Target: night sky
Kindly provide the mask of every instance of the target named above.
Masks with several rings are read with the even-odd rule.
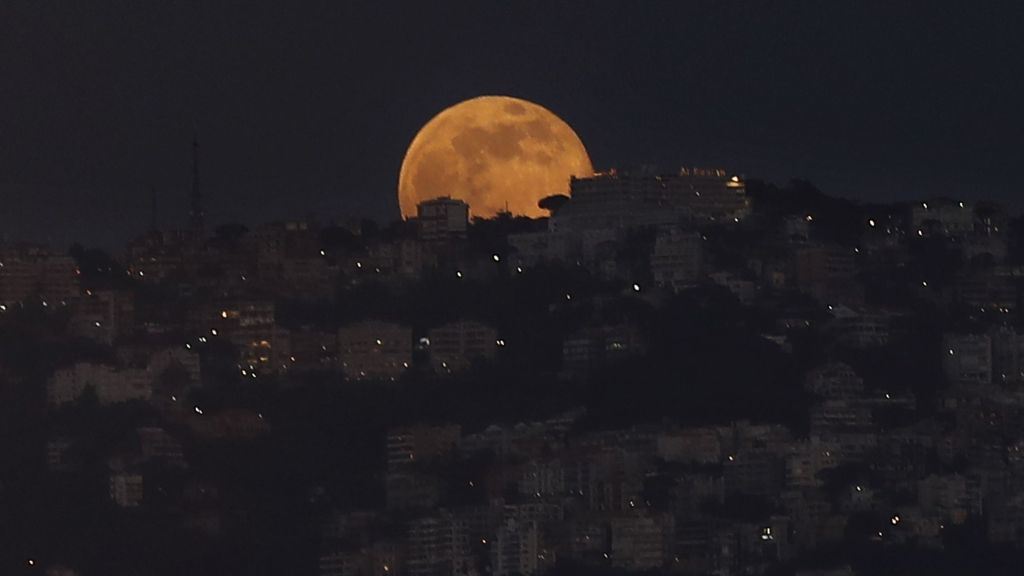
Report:
[[[195,126],[200,134],[202,183],[212,220],[249,222],[313,216],[322,221],[397,217],[396,180],[403,153],[419,127],[445,106],[479,94],[504,94],[525,98],[551,109],[577,130],[597,167],[639,163],[715,165],[783,183],[791,177],[807,178],[829,193],[879,201],[938,195],[997,199],[1019,210],[1017,168],[1024,134],[1024,11],[1017,2],[638,2],[266,2],[250,1],[64,2],[4,0],[0,14],[0,238],[43,240],[61,246],[75,240],[112,247],[148,228],[152,189],[158,197],[162,227],[184,224],[190,175],[190,143]]]

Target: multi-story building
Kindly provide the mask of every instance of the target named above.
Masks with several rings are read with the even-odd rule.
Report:
[[[542,262],[568,262],[576,260],[580,256],[582,248],[581,244],[582,240],[579,235],[566,232],[527,232],[508,235],[507,242],[513,250],[514,264],[518,266],[533,266]]]
[[[919,505],[924,509],[934,513],[953,524],[962,524],[970,517],[980,517],[982,513],[982,506],[983,496],[979,484],[970,478],[959,474],[952,474],[943,476],[931,475],[918,482],[917,491]]]
[[[966,274],[953,283],[952,296],[954,301],[971,308],[990,309],[1001,312],[1007,312],[1018,308],[1019,298],[1017,283],[1014,278],[1002,275],[997,275],[987,271]]]
[[[155,461],[167,466],[178,468],[185,468],[186,464],[181,443],[162,428],[157,426],[139,427],[136,431],[139,439],[142,461]]]
[[[912,232],[919,236],[937,234],[951,236],[961,235],[972,232],[975,226],[975,217],[973,207],[967,203],[944,198],[938,198],[913,204],[910,209],[910,223]]]
[[[883,310],[865,309],[861,308],[855,309],[844,306],[834,306],[830,309],[833,319],[830,323],[829,328],[839,343],[845,346],[862,349],[883,346],[889,342],[893,315]]]
[[[835,446],[837,458],[855,461],[862,459],[877,444],[878,438],[870,408],[863,403],[853,400],[826,400],[812,407],[810,415],[810,435],[812,440]],[[827,448],[826,452],[831,452],[832,448]]]
[[[133,292],[117,290],[102,290],[94,291],[88,290],[84,296],[73,301],[72,314],[69,323],[69,331],[77,336],[109,345],[123,335],[130,334],[134,328],[135,314],[135,298]]]
[[[178,231],[152,231],[128,244],[125,256],[129,275],[140,282],[151,284],[159,283],[175,277],[183,271],[186,252],[192,247],[193,241],[188,232]]]
[[[431,509],[437,505],[441,496],[443,487],[440,479],[433,475],[413,470],[405,471],[390,471],[386,474],[384,483],[386,504],[388,510],[410,510],[421,511]]]
[[[685,429],[660,433],[656,439],[656,448],[658,456],[669,462],[708,464],[719,463],[722,459],[722,449],[721,442],[718,432],[715,428],[689,428]]]
[[[520,495],[537,498],[564,496],[567,492],[564,469],[560,458],[548,458],[543,460],[533,460],[522,466],[520,476],[516,484]]]
[[[514,518],[509,518],[497,528],[490,550],[491,573],[497,576],[530,576],[539,572],[541,568],[553,564],[553,554],[544,552],[541,542],[541,534],[537,523],[521,521]]]
[[[470,543],[468,536],[458,520],[450,513],[442,512],[438,515],[417,519],[409,524],[408,539],[407,573],[411,576],[476,576],[478,572],[475,559],[470,553]]]
[[[480,359],[492,359],[496,355],[497,349],[504,345],[504,341],[498,338],[496,330],[489,326],[478,322],[462,320],[446,324],[433,329],[428,333],[430,357],[435,370],[441,373],[453,373],[462,371],[470,367],[473,361]]]
[[[146,369],[118,369],[110,365],[87,363],[83,362],[55,372],[48,383],[47,388],[48,402],[53,405],[60,405],[76,401],[89,386],[93,389],[100,404],[105,405],[120,403],[132,400],[148,400],[152,393],[152,376]]]
[[[75,460],[73,457],[73,449],[75,442],[70,438],[61,436],[48,440],[46,448],[47,462],[47,469],[52,472],[65,472],[73,470],[75,466]]]
[[[848,249],[836,246],[805,246],[795,249],[793,263],[793,279],[797,289],[810,295],[825,304],[844,304],[848,305],[860,303],[864,300],[863,288],[857,279],[857,269],[853,251]]]
[[[620,173],[613,170],[585,178],[572,178],[571,183],[571,200],[552,217],[550,225],[554,230],[575,231],[604,228],[617,229],[678,223],[690,217],[705,220],[739,220],[749,214],[749,202],[746,195],[744,182],[737,176],[732,176],[720,169],[689,168],[683,167],[675,174],[660,175],[648,169]]]
[[[110,473],[109,480],[109,491],[111,500],[118,506],[122,508],[135,508],[141,505],[144,498],[144,479],[142,474],[122,471],[119,471]]]
[[[465,201],[448,197],[441,197],[425,201],[417,204],[417,217],[420,238],[425,241],[439,241],[465,238],[468,228],[470,206]]]
[[[992,382],[992,351],[991,338],[986,334],[962,334],[946,333],[943,338],[942,368],[945,375],[951,382],[966,384],[987,384]]]
[[[409,366],[412,356],[412,329],[406,326],[382,321],[365,321],[341,327],[338,332],[338,354],[342,369],[348,379],[356,380],[369,379],[397,379]]]
[[[418,426],[389,430],[387,436],[387,461],[389,469],[399,469],[411,464],[428,462],[450,453],[458,448],[461,435],[461,428],[457,425],[447,425],[443,426]]]
[[[412,238],[398,238],[391,241],[374,242],[367,246],[365,253],[350,257],[348,269],[355,272],[355,277],[371,277],[377,280],[413,280],[419,278],[424,270],[437,264],[436,254],[422,242]]]
[[[611,558],[613,566],[632,571],[655,570],[666,564],[671,548],[673,534],[672,519],[667,515],[637,514],[629,514],[612,518],[610,522],[611,546]]]
[[[817,438],[795,444],[786,461],[786,482],[788,486],[800,488],[815,488],[820,487],[824,484],[818,474],[823,470],[838,466],[840,462],[840,456],[839,445],[832,443],[824,443]]]
[[[651,271],[656,284],[677,291],[694,285],[700,280],[702,269],[703,241],[701,236],[695,232],[686,232],[674,227],[659,231],[651,258]]]
[[[639,331],[629,323],[611,326],[586,327],[567,337],[563,343],[563,374],[570,377],[588,374],[609,363],[643,353],[645,345]]]
[[[273,301],[265,300],[229,300],[201,307],[190,315],[189,328],[196,335],[206,339],[215,338],[226,339],[238,350],[240,363],[248,373],[276,371],[280,366],[275,360],[280,357],[279,349],[284,348],[282,340],[284,335],[278,331],[275,321],[275,305]]]
[[[14,247],[0,246],[0,304],[8,304],[36,299],[40,301],[57,303],[70,300],[79,294],[78,269],[73,259],[69,256],[56,254],[44,248],[35,246],[20,246]]]
[[[337,334],[307,326],[289,330],[283,328],[279,326],[276,331],[282,338],[281,353],[278,357],[289,371],[302,371],[331,370],[337,365],[338,347],[338,341]]]
[[[806,376],[804,386],[807,391],[821,398],[840,399],[852,399],[862,394],[864,390],[863,381],[853,370],[850,366],[844,363],[830,363],[810,371]]]

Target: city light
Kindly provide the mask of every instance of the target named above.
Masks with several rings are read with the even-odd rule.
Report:
[[[512,19],[489,5],[467,18],[380,11],[358,9],[343,32],[309,10],[287,16],[238,6],[217,9],[217,22],[242,22],[243,34],[220,34],[200,51],[248,61],[223,82],[223,58],[197,58],[195,76],[227,104],[197,109],[210,147],[193,140],[189,167],[184,130],[125,131],[139,115],[93,104],[110,90],[108,74],[65,91],[66,64],[39,90],[35,69],[48,67],[47,41],[96,37],[94,15],[52,11],[17,37],[23,63],[7,83],[39,100],[22,165],[5,171],[6,222],[0,234],[0,382],[17,425],[2,465],[39,481],[3,485],[15,533],[6,567],[27,574],[76,574],[100,568],[246,567],[327,573],[510,575],[576,572],[710,574],[851,573],[929,565],[994,564],[1024,545],[1024,457],[1018,420],[1024,404],[1024,325],[1016,309],[1024,272],[1005,103],[1012,75],[982,74],[987,84],[948,109],[906,114],[900,103],[941,90],[948,77],[925,73],[892,87],[870,73],[854,82],[800,64],[855,56],[860,67],[932,72],[929,50],[863,50],[858,34],[815,33],[819,18],[785,14],[803,49],[717,74],[700,99],[686,98],[701,74],[664,74],[663,63],[616,47],[654,43],[653,54],[683,54],[703,27],[712,52],[775,22],[767,7],[709,8],[659,31],[673,16],[639,2],[625,10],[589,9],[557,23],[556,42],[522,42],[499,68],[565,67],[508,76],[507,93],[534,93],[571,118],[590,118],[584,134],[507,96],[478,96],[474,74],[443,74],[460,55],[487,52],[494,28],[549,23],[545,12]],[[855,92],[809,110],[815,126],[829,128],[882,113],[895,134],[916,134],[917,149],[867,163],[831,144],[829,130],[767,130],[772,138],[745,138],[734,130],[693,130],[731,115],[712,95],[755,91],[798,102],[814,81],[822,94]],[[166,104],[182,91],[159,73],[182,65],[174,50],[130,50],[131,46],[102,51],[107,69],[137,72],[131,87]],[[1000,63],[990,26],[960,26],[901,26],[902,45],[927,47],[934,28],[959,32],[942,38],[946,50]],[[544,87],[544,76],[564,77],[582,55],[608,70],[598,89],[559,93],[573,82]],[[183,17],[159,10],[131,19],[140,38],[178,39]],[[278,51],[317,34],[342,38],[354,61],[338,64],[336,50]],[[452,94],[495,105],[430,133],[456,104]],[[747,127],[784,126],[777,105],[743,112]],[[977,138],[938,139],[944,124],[1002,138],[978,153]],[[883,7],[874,14],[838,14],[850,31],[892,15]],[[670,166],[664,160],[695,155],[732,166]],[[299,90],[330,74],[348,81],[342,90]],[[830,195],[852,183],[882,183],[851,198]],[[245,45],[267,22],[274,33],[269,47]],[[40,529],[60,523],[78,541],[61,543]],[[785,159],[797,148],[819,152],[811,167]],[[144,219],[140,183],[153,183],[152,216]],[[620,97],[612,118],[593,106],[609,93]],[[380,51],[380,32],[423,28],[424,34],[391,34]],[[714,25],[727,21],[746,29],[724,36]],[[631,163],[628,169],[595,168],[592,161]],[[126,562],[107,543],[131,544]],[[848,149],[879,139],[868,129]],[[84,510],[94,531],[74,531]],[[103,129],[84,139],[81,123]],[[430,42],[440,32],[463,42]]]

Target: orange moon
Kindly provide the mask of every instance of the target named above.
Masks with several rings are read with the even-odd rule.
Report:
[[[547,215],[538,205],[539,200],[552,194],[568,194],[570,176],[589,176],[593,174],[592,164],[583,144],[572,128],[549,110],[525,100],[503,96],[482,96],[459,103],[440,112],[421,129],[412,141],[401,166],[398,187],[400,208],[404,217],[416,216],[418,202],[444,196],[465,200],[474,216],[491,217],[507,208],[512,214],[536,217]]]

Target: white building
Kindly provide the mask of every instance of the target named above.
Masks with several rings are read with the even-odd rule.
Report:
[[[51,378],[47,386],[48,402],[53,405],[60,405],[76,401],[88,387],[92,387],[101,405],[107,405],[125,402],[132,400],[148,400],[152,393],[152,380],[150,372],[143,369],[118,369],[112,366],[82,362],[65,369],[57,370]]]
[[[613,170],[585,178],[572,178],[571,183],[571,200],[552,217],[552,226],[557,230],[616,229],[677,223],[681,220],[692,218],[729,221],[743,219],[750,211],[744,183],[738,176],[731,176],[723,169],[715,169],[683,167],[678,172],[670,174],[658,174],[648,169],[620,173]]]
[[[446,240],[465,237],[468,229],[469,213],[469,205],[464,201],[447,197],[441,197],[425,201],[417,205],[417,220],[419,224],[420,238],[426,241]]]

